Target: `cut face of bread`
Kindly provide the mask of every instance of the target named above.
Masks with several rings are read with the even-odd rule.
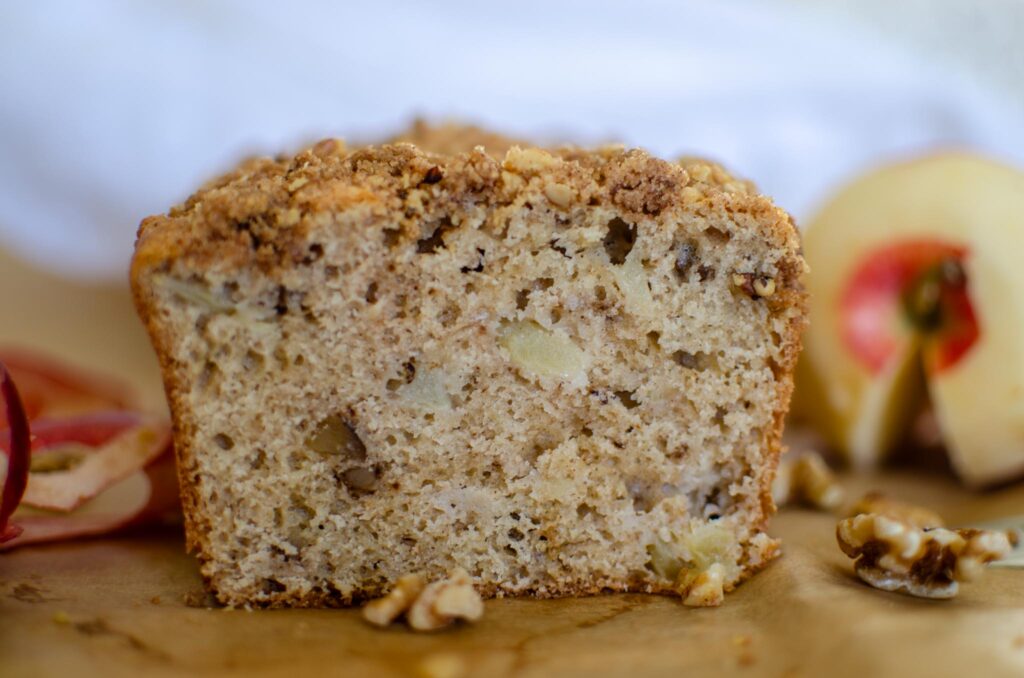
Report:
[[[161,360],[173,418],[189,545],[198,552],[203,574],[221,602],[232,605],[341,605],[379,595],[404,573],[422,572],[431,580],[462,566],[485,595],[573,596],[606,590],[686,593],[696,585],[728,590],[772,557],[776,544],[761,531],[773,508],[770,491],[805,311],[798,236],[786,214],[712,164],[669,164],[639,151],[512,148],[500,158],[479,149],[449,156],[404,143],[351,150],[327,140],[291,159],[251,161],[164,215],[142,222],[131,276],[137,303]]]

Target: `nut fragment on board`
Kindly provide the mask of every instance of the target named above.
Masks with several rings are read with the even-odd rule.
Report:
[[[848,513],[851,517],[860,514],[875,514],[880,515],[903,522],[918,528],[926,529],[946,526],[941,516],[931,509],[892,498],[877,492],[870,492],[853,505]]]
[[[418,574],[409,574],[399,578],[392,589],[385,596],[369,602],[364,607],[362,612],[364,619],[372,624],[383,627],[390,624],[409,609],[422,592],[425,586],[424,578]]]
[[[854,568],[860,578],[875,588],[906,593],[918,597],[945,599],[954,597],[959,592],[959,582],[977,579],[987,563],[1005,557],[1012,548],[1006,532],[974,529],[951,530],[943,528],[923,529],[907,522],[878,514],[860,514],[841,521],[837,527],[837,540],[843,552],[855,560]]]
[[[430,631],[444,628],[460,618],[473,623],[482,617],[484,608],[482,599],[473,587],[471,579],[465,569],[455,568],[446,579],[427,584],[423,576],[419,574],[406,575],[398,579],[393,589],[385,596],[367,603],[363,609],[363,618],[376,626],[387,626],[404,614],[407,622],[412,629],[418,631]]]
[[[817,452],[807,451],[791,457],[782,457],[772,487],[773,498],[777,506],[798,504],[811,508],[826,510],[835,510],[844,499],[843,489],[836,476]]]
[[[467,572],[460,568],[455,568],[446,579],[429,584],[415,601],[407,613],[407,620],[411,628],[418,631],[431,631],[446,627],[458,619],[474,622],[482,617],[484,608],[482,599],[473,587],[472,582]]]

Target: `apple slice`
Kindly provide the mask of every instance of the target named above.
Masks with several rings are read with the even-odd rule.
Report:
[[[833,199],[810,224],[804,238],[805,256],[813,272],[806,279],[811,297],[811,322],[798,375],[797,409],[817,422],[830,439],[858,465],[871,465],[884,458],[901,435],[911,415],[924,404],[919,382],[922,374],[954,467],[967,484],[980,485],[1008,479],[1024,471],[1024,319],[1024,173],[969,155],[949,154],[884,168],[856,181]]]
[[[34,448],[28,484],[21,502],[34,507],[60,511],[70,511],[104,491],[108,487],[144,467],[167,450],[170,444],[170,428],[163,420],[135,414],[133,424],[127,417],[119,422],[125,428],[107,432],[112,436],[97,447],[88,446],[88,437],[96,432],[88,427],[96,420],[95,416],[60,422],[48,422],[42,429],[55,438],[64,438],[59,444]]]
[[[23,505],[13,514],[21,530],[20,535],[0,544],[0,552],[30,544],[106,534],[145,524],[175,522],[179,513],[179,498],[173,454],[169,451],[144,469],[133,472],[69,513],[42,510]]]

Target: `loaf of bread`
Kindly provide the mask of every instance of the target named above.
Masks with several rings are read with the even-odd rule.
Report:
[[[188,544],[198,555],[203,576],[220,601],[233,606],[334,606],[379,596],[400,576],[417,571],[432,579],[464,567],[482,594],[550,597],[624,591],[682,594],[692,604],[711,604],[774,556],[778,544],[762,531],[774,509],[770,493],[806,310],[799,236],[787,214],[710,162],[664,162],[640,150],[521,147],[477,130],[420,127],[394,143],[356,148],[328,139],[293,157],[251,160],[140,227],[132,271],[134,297],[160,360],[173,418]]]

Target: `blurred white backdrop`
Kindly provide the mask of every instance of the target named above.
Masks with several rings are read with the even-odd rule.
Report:
[[[668,156],[686,153],[711,156],[751,179],[800,219],[807,217],[835,184],[879,161],[946,148],[973,148],[1024,167],[1024,56],[1021,0],[964,0],[829,2],[798,0],[695,2],[636,0],[628,3],[520,1],[511,5],[474,2],[300,2],[71,0],[46,3],[6,3],[0,7],[0,245],[56,270],[79,277],[124,278],[138,221],[179,201],[200,183],[250,153],[273,153],[326,135],[366,139],[396,131],[415,115],[460,118],[522,136],[579,141],[620,140]],[[1001,40],[1011,47],[990,55]]]

